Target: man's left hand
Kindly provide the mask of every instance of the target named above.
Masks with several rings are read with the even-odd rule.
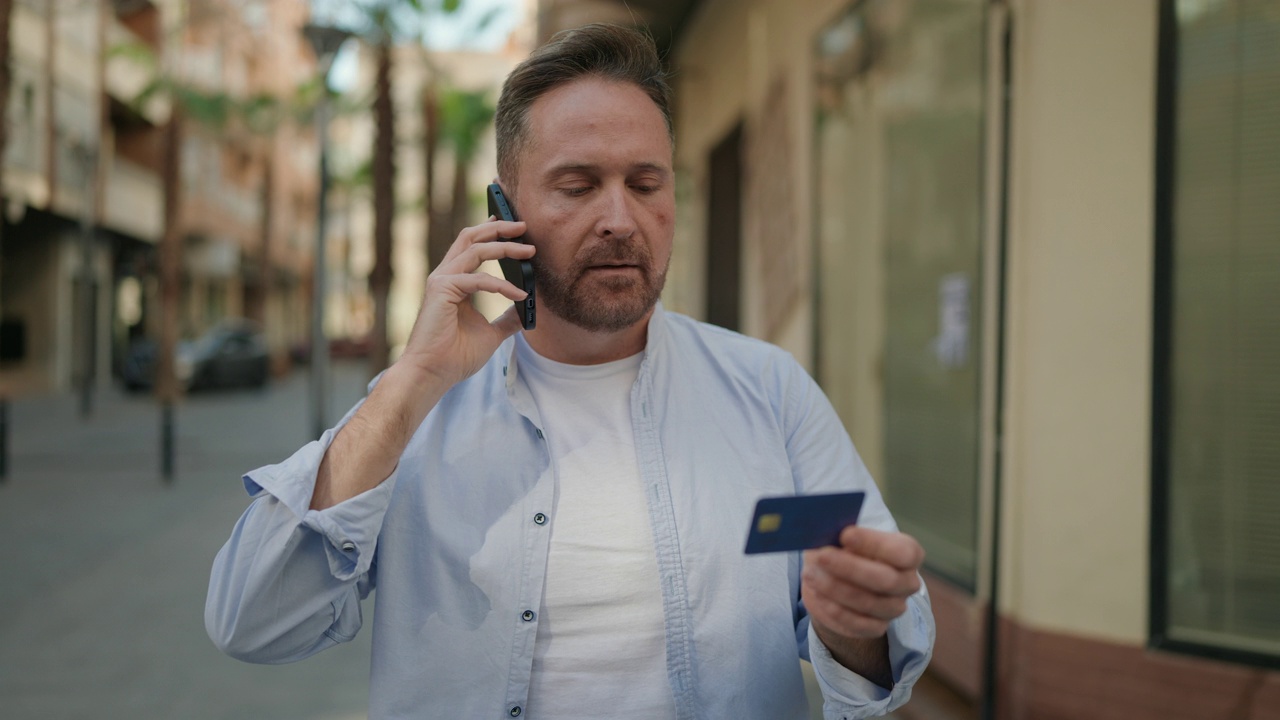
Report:
[[[801,587],[802,598],[819,637],[840,663],[885,687],[892,687],[891,675],[885,683],[888,660],[884,639],[890,622],[906,612],[908,598],[920,589],[921,582],[918,573],[925,554],[919,543],[909,535],[854,526],[848,526],[840,534],[840,546],[804,551]]]

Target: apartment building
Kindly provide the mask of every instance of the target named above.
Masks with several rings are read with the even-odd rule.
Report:
[[[283,359],[289,346],[305,342],[310,292],[309,269],[314,226],[317,159],[313,129],[288,120],[285,106],[314,75],[314,59],[299,30],[310,14],[306,0],[117,0],[95,3],[20,0],[13,5],[13,80],[9,104],[10,137],[5,159],[5,222],[0,269],[0,306],[6,343],[0,363],[0,382],[6,395],[62,392],[84,385],[86,377],[99,387],[111,382],[113,368],[135,339],[159,336],[159,290],[156,246],[163,232],[163,141],[175,104],[172,93],[144,93],[151,84],[181,88],[184,121],[180,157],[182,265],[179,336],[193,337],[226,317],[248,316],[262,323],[273,349]],[[236,109],[252,98],[274,97],[282,119],[250,123]],[[214,102],[223,104],[224,113],[208,111]]]
[[[1280,3],[1275,0],[703,0],[638,3],[548,0],[540,5],[540,36],[593,19],[646,23],[668,52],[676,95],[677,245],[666,295],[667,306],[779,343],[801,360],[824,387],[903,526],[923,542],[939,634],[930,677],[903,716],[1034,718],[1272,718],[1280,716],[1280,414],[1280,313]]]

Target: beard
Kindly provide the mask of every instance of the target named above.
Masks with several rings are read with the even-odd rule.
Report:
[[[551,268],[535,259],[533,263],[537,298],[547,309],[568,322],[591,332],[616,332],[630,327],[644,318],[657,303],[664,285],[669,261],[661,268],[656,267],[651,251],[644,242],[629,239],[597,241],[584,247],[568,268],[561,270]],[[627,264],[635,268],[618,274],[600,275],[591,268],[610,264]]]

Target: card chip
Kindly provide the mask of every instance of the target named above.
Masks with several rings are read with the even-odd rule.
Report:
[[[781,515],[776,513],[761,515],[758,520],[757,527],[757,531],[763,533],[769,533],[777,531],[781,525]]]

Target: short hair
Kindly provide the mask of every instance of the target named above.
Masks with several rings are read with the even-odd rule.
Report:
[[[644,91],[661,111],[670,137],[674,139],[671,110],[671,91],[653,39],[647,32],[617,25],[597,23],[559,32],[512,71],[505,81],[496,107],[495,122],[498,172],[506,183],[514,183],[520,157],[529,141],[528,110],[538,98],[555,88],[578,79],[592,77],[634,84]]]

